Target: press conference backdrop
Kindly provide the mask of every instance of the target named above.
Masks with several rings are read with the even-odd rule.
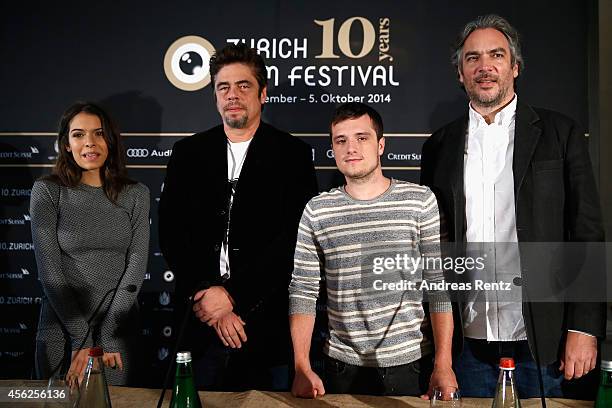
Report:
[[[147,184],[151,192],[151,239],[149,265],[139,300],[142,314],[140,333],[145,359],[140,376],[142,384],[159,384],[177,330],[172,323],[174,273],[166,266],[158,244],[157,208],[167,161],[177,140],[220,123],[212,97],[207,60],[214,51],[231,42],[244,41],[261,52],[268,64],[269,87],[263,119],[311,144],[321,191],[340,184],[328,138],[328,121],[335,106],[349,100],[371,104],[383,115],[387,145],[381,161],[386,175],[411,181],[418,181],[421,146],[431,132],[464,112],[468,104],[450,62],[450,46],[464,23],[478,15],[494,12],[507,17],[523,35],[526,67],[518,82],[518,98],[535,105],[552,108],[576,118],[588,130],[587,78],[588,48],[587,26],[590,3],[581,0],[549,1],[475,1],[458,3],[450,0],[340,2],[312,0],[284,2],[272,1],[200,2],[96,2],[82,3],[21,1],[2,4],[0,12],[0,169],[0,377],[31,377],[33,369],[34,342],[41,296],[30,231],[28,207],[32,181],[49,172],[57,154],[55,132],[60,113],[76,99],[96,100],[109,109],[120,125],[127,151],[130,176]],[[324,328],[315,332],[315,347],[324,341]],[[194,152],[194,160],[207,160],[208,151]],[[204,174],[200,188],[207,188]]]

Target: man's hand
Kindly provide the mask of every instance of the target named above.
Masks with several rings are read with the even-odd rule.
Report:
[[[243,320],[239,316],[232,312],[229,313],[220,318],[218,322],[214,326],[218,336],[226,347],[237,348],[241,348],[243,342],[247,341],[246,333],[243,327],[245,324]]]
[[[564,352],[561,358],[559,370],[563,372],[565,380],[577,379],[585,375],[590,371],[594,369],[596,365],[597,351],[597,341],[596,337],[569,331],[567,335]]]
[[[89,356],[90,348],[86,348],[78,351],[76,350],[72,351],[71,358],[71,364],[66,376],[66,380],[70,386],[77,385],[81,383],[84,377],[84,373],[86,368]],[[78,378],[78,383],[76,382]]]
[[[195,312],[195,316],[202,322],[212,326],[216,324],[222,316],[232,312],[234,303],[231,297],[225,288],[221,286],[213,286],[208,289],[199,291],[195,294],[194,299],[193,311]]]
[[[120,353],[116,352],[112,352],[108,353],[104,352],[102,359],[105,366],[113,369],[118,368],[123,371],[123,364],[122,359]]]
[[[429,387],[427,393],[420,397],[427,400],[431,398],[433,393],[433,388],[436,387],[444,393],[452,391],[456,391],[458,388],[458,384],[456,379],[455,374],[450,364],[442,364],[438,365],[435,365],[429,382]]]
[[[291,391],[293,396],[304,398],[315,398],[318,396],[322,396],[326,393],[321,379],[312,369],[308,368],[306,369],[296,369],[296,371]]]
[[[318,375],[312,370],[309,359],[310,348],[315,319],[315,314],[292,314],[289,317],[291,335],[293,344],[295,367],[295,375],[292,386],[291,392],[295,397],[308,398],[314,398],[325,395],[325,390],[322,382]]]

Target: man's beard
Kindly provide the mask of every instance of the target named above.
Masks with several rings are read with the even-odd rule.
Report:
[[[227,125],[231,128],[238,129],[242,129],[247,126],[246,125],[248,120],[248,116],[246,113],[242,116],[237,118],[231,118],[227,116],[225,117],[225,121]]]
[[[471,89],[466,87],[466,91],[470,100],[473,104],[477,106],[486,108],[498,106],[503,102],[506,97],[508,93],[508,88],[504,82],[500,82],[499,77],[495,77],[498,88],[498,92],[493,95],[487,95],[479,94],[477,90],[479,80],[488,78],[491,79],[491,77],[484,75],[474,79],[474,85]]]
[[[248,111],[245,106],[239,103],[232,103],[225,106],[224,110],[226,111],[234,107],[238,107],[242,109],[244,113],[243,116],[237,117],[233,117],[228,114],[224,115],[225,122],[230,128],[241,129],[245,128],[248,121]]]
[[[497,106],[501,104],[506,97],[507,93],[507,88],[500,88],[497,94],[489,96],[481,95],[476,92],[472,92],[469,90],[467,90],[468,96],[470,100],[474,105],[487,108]]]

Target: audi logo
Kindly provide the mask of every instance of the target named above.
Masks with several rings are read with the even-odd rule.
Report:
[[[127,156],[131,158],[145,158],[149,156],[149,150],[147,149],[137,149],[133,148],[131,149],[127,149]]]

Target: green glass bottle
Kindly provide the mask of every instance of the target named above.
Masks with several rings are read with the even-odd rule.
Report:
[[[595,408],[607,408],[612,407],[612,361],[601,360],[601,378],[596,400],[595,403]]]
[[[176,356],[176,367],[175,382],[172,396],[170,404],[170,408],[200,408],[202,407],[197,390],[194,385],[191,362],[192,358],[190,352],[178,352]]]

